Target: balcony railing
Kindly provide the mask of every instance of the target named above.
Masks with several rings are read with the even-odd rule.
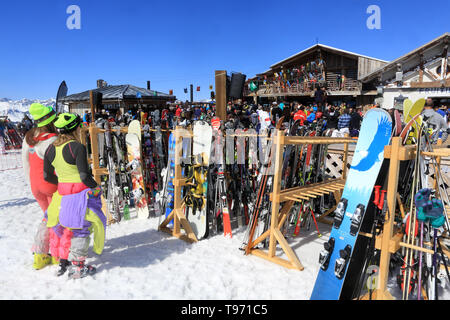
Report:
[[[346,79],[343,83],[339,83],[336,81],[306,82],[303,83],[293,84],[289,86],[280,84],[280,83],[265,84],[261,81],[258,86],[258,88],[255,92],[251,92],[247,86],[245,86],[244,91],[244,96],[248,96],[253,93],[259,96],[264,95],[302,95],[307,96],[313,94],[316,88],[324,86],[326,82],[326,91],[330,93],[347,92],[360,92],[362,89],[362,85],[359,81],[351,79]]]

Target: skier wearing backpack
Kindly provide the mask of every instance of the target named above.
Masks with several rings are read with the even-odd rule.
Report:
[[[31,188],[32,193],[45,215],[45,213],[51,201],[53,193],[56,192],[56,186],[45,181],[43,174],[44,155],[48,146],[56,140],[57,136],[57,131],[53,123],[56,117],[55,111],[51,108],[34,102],[30,107],[29,111],[34,121],[35,127],[29,130],[25,136],[22,147],[22,160],[25,176]],[[37,270],[41,269],[50,263],[57,264],[58,259],[49,255],[49,231],[47,227],[47,220],[45,216],[39,226],[34,241],[32,249],[34,256],[33,268]]]
[[[58,115],[55,125],[60,134],[55,142],[47,149],[44,159],[44,177],[46,181],[57,185],[57,191],[53,196],[52,201],[48,209],[48,222],[47,226],[51,228],[50,234],[51,252],[57,254],[60,258],[60,268],[57,275],[62,275],[69,268],[69,278],[81,278],[96,273],[95,267],[84,264],[88,254],[91,231],[94,235],[94,242],[93,251],[98,254],[102,253],[104,245],[105,236],[106,218],[102,211],[101,190],[90,173],[85,146],[80,143],[80,130],[81,120],[79,116],[67,113]]]

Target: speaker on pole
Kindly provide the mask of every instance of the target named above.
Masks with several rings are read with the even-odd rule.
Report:
[[[232,73],[231,78],[230,88],[229,95],[232,98],[237,99],[242,98],[243,91],[246,78],[246,75],[245,75],[241,73]]]

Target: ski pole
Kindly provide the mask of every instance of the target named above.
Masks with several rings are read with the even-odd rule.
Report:
[[[442,260],[445,267],[446,272],[448,280],[450,281],[450,274],[448,268],[447,263],[445,259],[444,253],[440,242],[438,238],[437,245],[438,243],[438,249],[440,253],[441,257]]]
[[[437,258],[437,228],[434,228],[433,251],[434,249],[433,260],[434,278],[435,301],[436,300],[438,300],[438,285],[437,276],[438,272],[437,267],[438,269]]]
[[[421,251],[419,252],[419,256],[418,283],[418,288],[417,299],[420,300],[421,300],[422,279],[422,266],[423,256]],[[422,220],[420,223],[420,242],[419,244],[422,249],[423,246],[423,240],[424,224]]]

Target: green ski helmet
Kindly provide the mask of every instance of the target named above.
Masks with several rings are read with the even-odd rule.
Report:
[[[82,124],[81,119],[79,115],[68,113],[63,113],[59,115],[58,116],[58,117],[54,124],[60,134],[67,134],[72,132],[76,130]]]
[[[43,105],[38,103],[33,103],[30,107],[29,112],[33,119],[37,127],[42,127],[47,125],[53,122],[56,117],[56,113],[53,109],[52,107]]]

